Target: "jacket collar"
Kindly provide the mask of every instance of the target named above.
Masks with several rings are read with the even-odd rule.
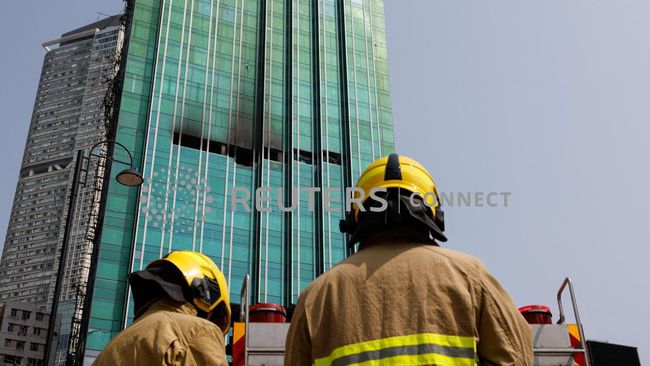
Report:
[[[364,248],[373,245],[388,243],[394,244],[399,243],[418,243],[432,245],[438,245],[435,241],[426,239],[422,232],[407,226],[408,227],[391,228],[387,228],[370,237],[365,243],[362,243],[360,248]]]
[[[197,316],[197,311],[195,307],[188,302],[180,303],[174,301],[166,298],[164,298],[157,301],[150,305],[141,318],[143,318],[153,313],[161,311],[171,312],[190,315]]]

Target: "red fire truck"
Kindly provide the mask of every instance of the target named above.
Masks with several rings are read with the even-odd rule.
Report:
[[[518,309],[531,325],[533,337],[534,361],[534,366],[598,366],[590,358],[582,324],[580,318],[572,280],[567,277],[562,283],[557,293],[557,299],[559,318],[556,323],[552,323],[550,307],[540,305],[531,305]],[[285,321],[286,313],[281,306],[272,304],[256,304],[249,307],[249,276],[245,277],[241,292],[241,312],[239,316],[240,322],[235,322],[231,345],[233,366],[283,366],[285,343],[286,337],[290,324]],[[573,313],[574,323],[568,323],[565,314],[562,296],[568,290]],[[639,365],[638,360],[630,364]]]

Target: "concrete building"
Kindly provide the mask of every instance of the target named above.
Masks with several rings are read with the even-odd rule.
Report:
[[[26,301],[36,306],[45,305],[48,311],[54,298],[56,273],[59,265],[63,231],[68,208],[73,169],[77,150],[86,150],[106,137],[105,99],[111,88],[116,71],[117,60],[123,39],[120,16],[114,16],[63,34],[57,39],[43,44],[46,51],[35,103],[0,265],[0,303],[10,300]],[[63,363],[67,349],[69,335],[80,319],[79,296],[83,295],[90,265],[92,241],[88,240],[90,214],[96,200],[94,185],[96,173],[94,161],[90,161],[88,172],[83,177],[87,184],[80,189],[65,264],[63,280],[59,295],[59,312],[62,320],[59,359]]]
[[[0,318],[0,365],[9,365],[32,366],[42,365],[44,357],[44,349],[46,338],[49,319],[49,314],[45,306],[32,303],[15,301],[11,300],[6,303],[4,309],[4,313]],[[57,320],[57,327],[61,324]]]
[[[111,182],[109,186],[96,276],[93,287],[86,356],[96,355],[114,335],[131,322],[132,309],[126,275],[171,251],[181,249],[198,250],[214,259],[228,279],[232,299],[236,299],[244,275],[250,272],[253,301],[291,304],[310,281],[346,257],[345,236],[339,232],[345,187],[352,186],[365,167],[375,159],[393,152],[393,127],[389,89],[383,0],[330,0],[196,1],[132,0],[128,1],[124,80],[115,138],[129,148],[146,180],[139,193]],[[232,188],[247,189],[254,197],[256,189],[270,189],[270,199],[260,211],[231,204]],[[310,195],[304,192],[294,200],[291,192],[302,187],[316,189],[311,210]],[[325,191],[336,199],[330,208],[325,207]],[[279,200],[283,207],[296,207],[286,212],[278,207]]]

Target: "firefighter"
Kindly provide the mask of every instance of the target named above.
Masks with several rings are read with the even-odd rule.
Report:
[[[129,282],[132,288],[134,304],[134,323],[115,337],[106,347],[95,361],[94,365],[104,366],[127,365],[212,365],[227,366],[224,337],[230,327],[230,317],[231,311],[225,277],[213,261],[203,254],[190,251],[174,251],[163,258],[150,263],[146,269],[129,275]]]
[[[358,245],[358,251],[315,280],[300,294],[287,337],[285,365],[346,365],[350,364],[399,365],[507,365],[525,366],[533,364],[531,329],[519,312],[506,292],[478,259],[440,247],[437,242],[445,242],[444,219],[435,182],[424,168],[413,159],[393,154],[373,162],[357,181],[359,196],[341,225],[341,231],[350,234],[349,246]]]

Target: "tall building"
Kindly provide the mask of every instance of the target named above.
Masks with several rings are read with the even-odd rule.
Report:
[[[0,303],[14,300],[47,306],[48,312],[55,295],[60,299],[59,312],[61,319],[61,347],[65,349],[70,332],[79,294],[83,289],[90,265],[91,242],[87,238],[88,219],[94,196],[94,184],[88,184],[80,190],[72,228],[60,292],[54,295],[55,282],[69,201],[77,150],[89,148],[106,137],[105,97],[111,88],[116,71],[117,55],[123,40],[120,19],[117,15],[63,34],[59,39],[44,43],[46,52],[8,228],[0,268]],[[93,183],[96,170],[90,168],[83,178],[88,182]]]
[[[346,256],[345,238],[337,228],[343,214],[344,191],[370,162],[393,151],[393,133],[387,67],[383,6],[382,0],[137,0],[128,2],[126,48],[123,64],[125,69],[115,137],[131,150],[147,181],[137,193],[113,183],[109,185],[96,276],[92,289],[92,304],[85,356],[93,358],[131,319],[132,309],[126,275],[173,250],[187,249],[200,251],[212,257],[225,274],[235,303],[244,274],[251,273],[253,300],[286,304],[295,302],[300,291],[313,279]],[[233,203],[233,191],[240,197],[257,192],[270,200],[248,200],[248,205]],[[320,190],[310,199],[310,187]],[[294,200],[293,191],[305,188]]]

